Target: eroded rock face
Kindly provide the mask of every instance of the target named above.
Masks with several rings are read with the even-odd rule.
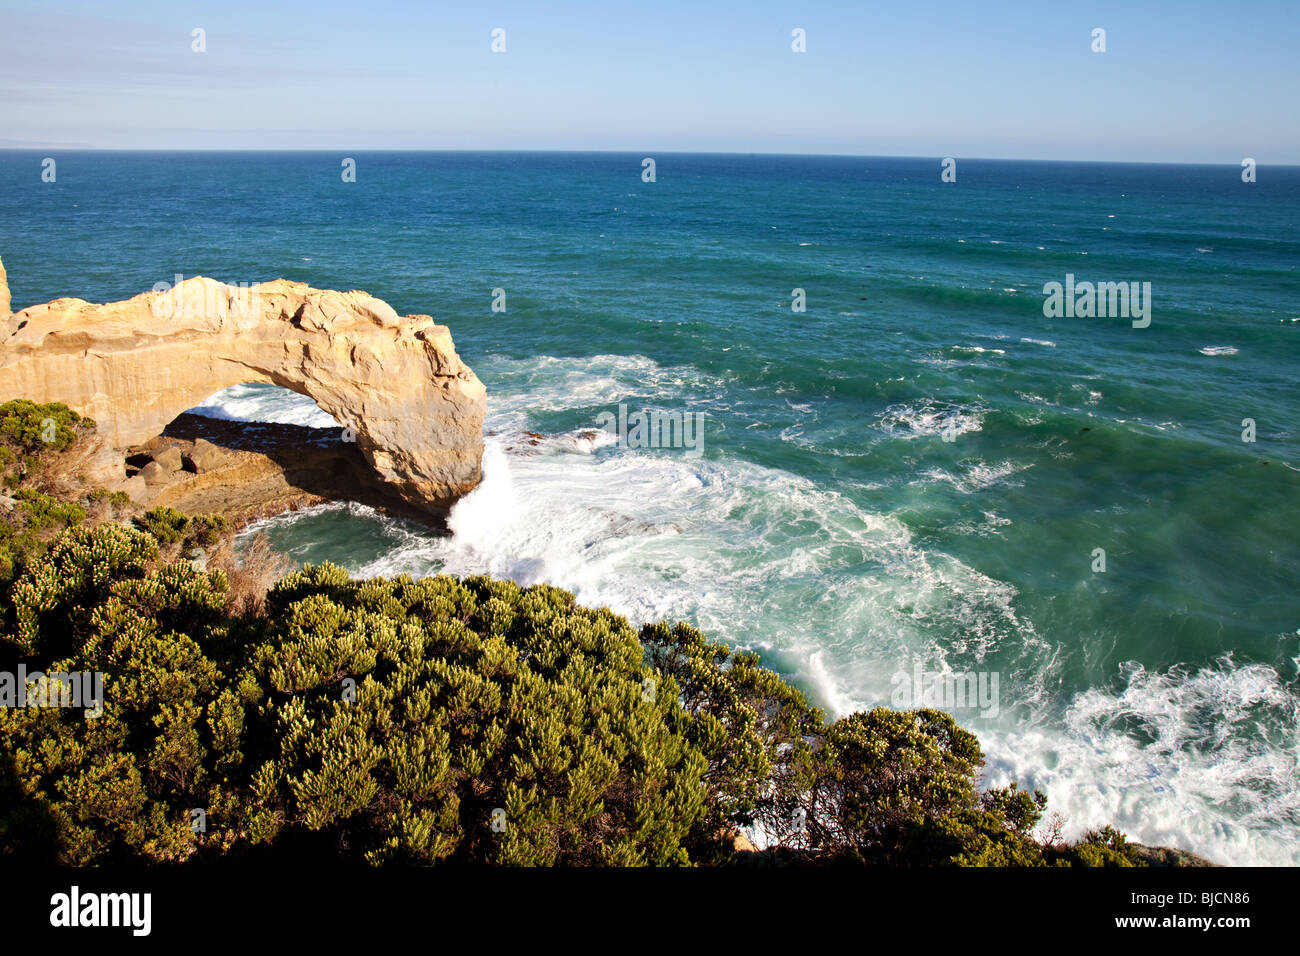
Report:
[[[95,420],[102,452],[93,459],[94,479],[106,487],[126,487],[124,453],[160,434],[169,422],[225,386],[264,381],[307,395],[344,427],[346,436],[391,490],[412,506],[438,514],[480,481],[485,387],[457,355],[448,328],[423,315],[400,317],[388,304],[361,291],[329,291],[282,279],[243,289],[198,276],[173,288],[103,305],[67,297],[6,315],[9,296],[0,271],[0,318],[8,327],[0,349],[0,401],[23,396],[38,402],[60,401]]]
[[[0,261],[0,319],[4,319],[9,316],[11,303],[10,296],[10,291],[7,282],[7,276],[1,259]]]

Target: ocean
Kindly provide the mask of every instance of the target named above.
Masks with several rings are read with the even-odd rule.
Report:
[[[67,294],[101,302],[130,297],[182,273],[244,283],[283,277],[325,288],[364,289],[405,313],[425,313],[450,326],[458,351],[488,387],[484,483],[456,506],[444,537],[354,504],[330,504],[255,525],[298,562],[335,561],[356,575],[485,573],[558,585],[640,622],[683,618],[730,645],[752,648],[832,715],[922,699],[956,675],[978,675],[989,699],[936,698],[983,741],[987,784],[1018,780],[1045,791],[1069,834],[1111,822],[1142,842],[1182,847],[1227,864],[1300,864],[1300,383],[1300,167],[1264,167],[1246,184],[1239,167],[956,160],[956,182],[941,182],[940,159],[593,153],[55,153],[57,181],[41,181],[43,153],[0,151],[0,248],[17,308]],[[1127,316],[1046,316],[1045,283],[1149,283],[1149,325]],[[333,425],[309,399],[265,385],[241,385],[212,396],[200,410],[216,416]],[[695,447],[642,447],[599,426],[622,406],[695,423]],[[356,182],[343,182],[343,159],[355,159]],[[645,156],[655,159],[654,182],[642,181]]]

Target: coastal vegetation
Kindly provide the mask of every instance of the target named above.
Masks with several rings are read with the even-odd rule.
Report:
[[[6,494],[0,517],[0,672],[103,673],[104,700],[99,716],[64,707],[0,706],[0,858],[62,864],[266,862],[287,863],[582,865],[872,864],[894,866],[1143,866],[1145,851],[1110,826],[1064,842],[1041,794],[1017,787],[979,788],[983,755],[978,739],[942,711],[876,709],[831,720],[751,653],[731,650],[684,623],[634,626],[609,610],[583,607],[565,590],[476,576],[355,580],[329,563],[292,570],[260,542],[240,561],[227,521],[161,509],[143,510],[121,494],[52,495],[42,478],[94,423],[60,406],[17,401],[0,405],[0,457]],[[766,850],[749,847],[741,832],[760,835]]]

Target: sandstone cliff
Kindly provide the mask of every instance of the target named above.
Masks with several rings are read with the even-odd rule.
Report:
[[[414,508],[437,515],[480,481],[485,388],[456,353],[448,328],[423,315],[399,316],[388,304],[365,293],[321,290],[282,279],[243,289],[198,276],[170,288],[103,305],[66,297],[8,314],[8,289],[0,268],[0,321],[5,325],[0,352],[0,401],[20,397],[40,402],[58,401],[96,420],[99,447],[87,461],[87,479],[108,488],[123,487],[140,501],[156,497],[139,474],[128,479],[126,457],[158,436],[179,415],[224,387],[245,382],[271,383],[307,395],[344,427],[343,437],[390,491]]]
[[[0,261],[0,319],[6,319],[10,313],[10,293],[7,282],[7,276],[1,259]]]

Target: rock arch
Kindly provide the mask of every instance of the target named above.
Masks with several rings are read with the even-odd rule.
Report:
[[[321,290],[283,279],[245,287],[197,277],[123,301],[99,305],[72,298],[59,299],[5,316],[7,334],[0,349],[0,400],[22,397],[41,402],[59,401],[96,420],[101,451],[94,457],[92,479],[107,487],[126,485],[123,453],[159,434],[177,416],[223,388],[245,382],[266,382],[303,394],[355,434],[357,448],[388,488],[414,507],[439,514],[480,481],[486,389],[456,353],[449,329],[422,315],[400,317],[390,306],[364,292]],[[8,290],[0,271],[0,304],[7,311]]]

